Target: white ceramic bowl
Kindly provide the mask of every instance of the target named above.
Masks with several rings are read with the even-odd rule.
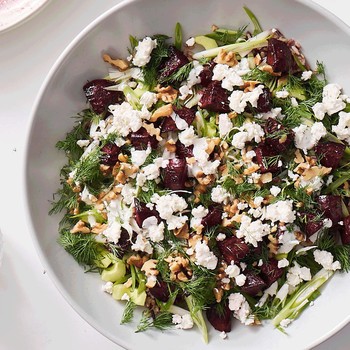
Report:
[[[274,0],[176,0],[135,0],[121,3],[100,17],[79,34],[61,55],[51,70],[40,91],[33,110],[31,127],[28,133],[25,175],[28,216],[36,246],[45,268],[58,288],[72,306],[83,318],[111,340],[128,349],[218,349],[299,349],[311,348],[332,335],[350,320],[350,305],[348,298],[350,279],[348,275],[338,275],[325,286],[321,297],[288,328],[288,336],[268,325],[261,327],[241,327],[236,323],[228,338],[224,342],[213,329],[210,333],[210,343],[205,346],[197,330],[160,332],[156,331],[134,334],[135,324],[119,326],[123,307],[101,290],[101,280],[97,274],[88,274],[56,243],[59,216],[48,216],[52,195],[59,186],[59,170],[65,161],[64,155],[55,149],[55,144],[72,128],[74,121],[71,117],[86,106],[82,88],[85,82],[105,75],[106,67],[101,58],[101,52],[107,51],[114,56],[126,57],[129,33],[138,37],[158,33],[173,34],[175,22],[179,21],[185,30],[184,37],[207,32],[213,23],[220,26],[242,26],[249,21],[242,8],[245,4],[257,15],[263,28],[278,27],[287,37],[296,39],[302,43],[303,49],[310,63],[315,64],[317,59],[325,63],[330,81],[337,82],[344,87],[346,93],[350,94],[350,68],[348,55],[350,44],[350,29],[338,19],[310,1]]]

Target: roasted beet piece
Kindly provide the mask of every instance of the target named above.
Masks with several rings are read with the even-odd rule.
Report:
[[[257,101],[257,105],[256,109],[258,113],[266,113],[270,111],[272,107],[272,94],[269,89],[265,87],[259,97]]]
[[[350,215],[348,216],[346,216],[343,220],[343,225],[341,228],[341,233],[340,231],[341,239],[342,243],[345,244],[350,244]]]
[[[337,168],[341,159],[343,157],[345,149],[345,145],[340,143],[330,142],[319,142],[316,146],[314,150],[316,155],[320,161],[321,164],[326,167]]]
[[[268,39],[267,56],[267,62],[272,68],[274,72],[287,73],[294,67],[294,59],[290,49],[287,44],[287,43],[281,40],[273,38]]]
[[[245,275],[246,275],[246,279],[245,283],[241,288],[242,291],[252,296],[253,296],[257,295],[260,291],[266,287],[266,284],[262,278],[252,272],[246,272]]]
[[[244,257],[246,257],[250,250],[248,245],[243,241],[235,236],[231,236],[231,237],[226,238],[222,241],[218,241],[217,244],[220,251],[225,261],[229,264],[230,264],[232,260],[233,262],[237,263],[241,261]]]
[[[157,282],[154,287],[151,288],[150,287],[149,292],[154,298],[163,302],[166,302],[169,298],[170,295],[169,288],[166,282],[162,281],[157,281]]]
[[[323,222],[319,220],[317,220],[317,215],[316,215],[312,213],[302,213],[301,216],[303,222],[305,222],[304,227],[304,232],[308,238],[309,237],[310,237],[317,232],[323,227]]]
[[[205,227],[210,227],[215,226],[221,224],[222,220],[222,209],[218,207],[214,206],[211,206],[207,209],[209,209],[209,213],[202,219],[201,224]]]
[[[95,113],[100,114],[106,111],[109,105],[114,104],[121,103],[123,99],[123,93],[119,91],[109,91],[104,88],[115,84],[113,82],[103,79],[97,79],[91,81],[87,83],[83,86],[83,90],[90,105],[92,109]]]
[[[202,90],[202,94],[199,102],[199,106],[204,109],[215,112],[222,113],[230,112],[229,103],[227,92],[221,85],[221,81],[211,81],[207,87]]]
[[[168,57],[163,63],[161,70],[160,76],[160,80],[162,80],[170,76],[171,75],[180,68],[185,65],[189,62],[188,58],[184,55],[184,53],[177,49],[173,46],[170,46],[168,50]]]
[[[145,128],[141,127],[139,130],[130,134],[130,140],[132,145],[134,146],[136,150],[140,150],[147,149],[148,145],[150,145],[152,149],[153,149],[157,148],[158,144],[158,142],[155,136],[151,136],[147,131]]]
[[[134,200],[134,213],[136,222],[140,228],[146,218],[153,216],[157,217],[159,223],[160,219],[159,218],[159,214],[155,209],[151,209],[146,206],[147,205],[136,198]]]
[[[183,144],[178,140],[176,143],[176,156],[179,158],[184,159],[187,157],[191,158],[192,156],[193,158],[193,145],[189,146],[186,146]]]
[[[275,259],[271,258],[266,262],[264,262],[260,268],[261,272],[261,276],[265,283],[266,283],[266,287],[268,287],[283,275],[283,268],[278,268],[278,261]]]
[[[223,304],[225,305],[220,305],[220,307],[216,304],[209,307],[206,311],[206,316],[210,324],[217,330],[221,332],[230,332],[231,330],[232,311],[229,308],[227,303]]]
[[[163,170],[163,184],[165,188],[172,190],[180,190],[185,189],[185,183],[188,178],[187,171],[187,163],[185,159],[175,158],[169,160],[168,164]]]
[[[199,77],[201,81],[201,85],[205,87],[209,85],[209,84],[212,80],[213,72],[213,70],[216,64],[214,61],[210,61],[209,63],[204,65],[203,68],[204,69],[200,72]]]
[[[319,205],[321,213],[322,211],[324,215],[324,216],[332,220],[333,225],[334,225],[340,222],[343,218],[342,206],[341,197],[337,195],[323,195],[319,196],[317,201]]]
[[[195,118],[195,110],[186,107],[178,108],[177,109],[174,105],[173,109],[176,114],[182,119],[185,120],[188,125],[191,125]],[[162,132],[177,131],[178,129],[175,122],[172,118],[168,117],[163,119],[160,127]]]
[[[271,147],[276,153],[280,154],[286,151],[292,142],[294,138],[294,132],[285,128],[281,123],[272,118],[268,118],[264,126],[265,136],[266,138],[265,143]]]
[[[280,166],[278,164],[278,159],[276,156],[279,154],[272,147],[265,143],[260,143],[259,146],[254,149],[256,155],[255,157],[256,161],[260,167],[260,172],[263,173],[269,172],[274,173],[279,171],[280,170]]]
[[[120,154],[120,149],[116,144],[112,143],[108,143],[102,147],[101,150],[101,154],[100,159],[101,163],[105,165],[114,166],[118,160],[119,152]]]

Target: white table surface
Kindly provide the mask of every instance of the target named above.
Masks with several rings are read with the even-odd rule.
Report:
[[[94,329],[74,311],[57,290],[44,270],[35,250],[24,218],[22,174],[26,131],[33,102],[46,75],[58,56],[70,41],[89,23],[106,10],[121,0],[50,0],[47,6],[27,22],[9,31],[0,34],[0,158],[1,162],[0,179],[1,188],[0,211],[0,225],[4,238],[4,254],[0,274],[0,350],[20,350],[24,349],[37,350],[94,350],[98,349],[117,350],[121,349]],[[350,323],[331,338],[314,349],[317,350],[350,350]],[[347,10],[347,3],[343,0],[314,0],[326,8],[350,25],[350,14]]]

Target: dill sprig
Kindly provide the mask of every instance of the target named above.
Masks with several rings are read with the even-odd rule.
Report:
[[[101,177],[100,166],[100,152],[99,148],[96,148],[90,152],[87,156],[82,158],[77,162],[75,166],[76,174],[74,177],[74,181],[84,183],[90,183],[95,181]]]
[[[61,212],[61,211],[65,209],[69,211],[73,209],[78,208],[79,204],[78,198],[78,194],[74,192],[72,188],[66,181],[62,181],[62,186],[54,195],[54,201],[50,204],[52,204],[51,210],[49,211],[49,215],[57,214]],[[58,199],[56,201],[55,199],[58,195]]]
[[[160,330],[165,330],[170,328],[174,326],[172,322],[172,314],[169,312],[163,311],[153,317],[152,318],[151,313],[149,310],[145,310],[142,314],[142,317],[137,327],[136,333],[145,331],[149,329],[150,328],[156,328]]]
[[[96,265],[96,261],[98,261],[101,255],[101,250],[102,244],[97,242],[94,235],[90,234],[71,233],[69,230],[65,230],[59,235],[58,242],[67,252],[71,254],[76,261],[81,265],[93,267],[97,266]]]
[[[130,299],[126,302],[125,306],[121,321],[121,322],[119,323],[124,324],[131,322],[134,316],[134,311],[136,307],[136,304]]]
[[[178,84],[186,80],[188,77],[193,67],[193,62],[190,62],[181,67],[172,74],[170,76],[166,77],[160,81],[161,83]]]
[[[71,132],[67,133],[65,139],[61,140],[56,143],[56,147],[60,150],[64,151],[69,159],[74,162],[80,158],[83,153],[83,149],[78,145],[77,146],[77,141],[83,139],[90,139],[89,132],[89,128],[91,121],[95,119],[97,115],[90,109],[86,109],[73,118],[77,119],[76,120],[75,125]]]
[[[231,30],[223,28],[220,28],[216,29],[211,33],[205,35],[205,36],[215,40],[219,44],[217,45],[222,46],[236,43],[236,42],[244,36],[245,31],[247,27],[247,25],[241,27],[237,30]]]
[[[168,46],[166,42],[169,38],[168,36],[159,34],[152,37],[153,40],[157,40],[157,45],[152,52],[150,61],[142,68],[143,77],[145,85],[152,89],[157,85],[157,79],[160,63],[161,65],[162,60],[168,57]]]

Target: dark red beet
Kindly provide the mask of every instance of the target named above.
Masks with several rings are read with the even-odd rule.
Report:
[[[280,166],[278,164],[278,158],[273,158],[279,154],[271,147],[267,144],[261,143],[259,146],[254,149],[256,155],[255,157],[256,161],[260,167],[260,172],[263,173],[269,172],[274,173],[279,171],[280,170]]]
[[[168,50],[168,57],[164,62],[160,75],[160,80],[162,80],[170,76],[171,75],[180,68],[185,65],[189,62],[188,58],[184,55],[184,53],[174,47],[175,46],[170,46]]]
[[[154,287],[150,288],[149,287],[149,292],[154,298],[163,302],[164,302],[168,301],[170,294],[168,286],[166,282],[162,281],[157,281],[157,282]]]
[[[193,157],[193,145],[187,147],[178,140],[176,143],[176,155],[178,158],[185,159],[186,157],[190,158]]]
[[[261,276],[265,283],[266,283],[266,287],[268,287],[283,275],[283,268],[278,268],[278,261],[272,258],[267,261],[268,262],[263,263],[261,267],[260,268],[261,272]]]
[[[212,206],[207,209],[209,209],[209,213],[202,219],[201,224],[205,227],[210,227],[215,226],[221,224],[222,220],[222,208]]]
[[[256,109],[258,113],[266,113],[270,111],[272,107],[272,95],[269,89],[265,87],[259,97],[257,101],[257,105]]]
[[[119,239],[118,242],[118,246],[124,251],[126,251],[129,247],[130,249],[131,243],[130,236],[128,232],[123,228],[122,229],[121,234]]]
[[[115,165],[118,160],[118,157],[120,152],[120,148],[116,145],[113,143],[107,143],[106,145],[101,148],[101,154],[100,159],[101,163],[107,165],[111,166]]]
[[[321,213],[322,211],[324,215],[324,216],[332,220],[333,225],[334,225],[340,222],[339,221],[343,220],[343,216],[342,207],[341,197],[337,195],[323,195],[319,196],[317,201],[319,205]]]
[[[308,238],[309,237],[310,237],[317,232],[323,227],[323,222],[315,219],[318,217],[314,214],[310,213],[305,213],[307,214],[302,214],[303,218],[303,221],[305,221],[304,232]]]
[[[83,89],[87,99],[90,104],[91,108],[95,113],[100,114],[106,111],[109,105],[114,104],[121,103],[123,99],[123,93],[119,91],[109,91],[104,88],[113,85],[116,83],[103,79],[97,79],[89,82],[84,85]]]
[[[350,215],[343,219],[343,224],[341,227],[341,240],[343,244],[350,244]]]
[[[265,143],[271,147],[276,153],[280,154],[286,151],[287,149],[293,141],[294,137],[293,131],[287,129],[280,123],[272,118],[268,118],[264,126],[264,129],[266,138]]]
[[[283,41],[279,40],[275,38],[268,39],[267,58],[267,63],[272,67],[274,72],[288,73],[293,68],[294,64],[294,59],[290,49],[287,44]]]
[[[332,142],[320,142],[315,146],[315,151],[316,155],[320,161],[321,164],[326,167],[337,168],[344,154],[345,148],[346,148],[344,144]]]
[[[217,330],[221,332],[230,332],[231,330],[232,311],[231,311],[226,302],[226,304],[221,307],[220,306],[220,310],[218,310],[218,305],[213,305],[209,307],[206,311],[206,316],[210,324]]]
[[[140,201],[136,198],[134,200],[134,214],[136,222],[140,228],[146,218],[153,216],[157,217],[159,223],[160,219],[159,218],[159,214],[155,209],[151,209],[146,206],[146,204]]]
[[[186,108],[188,107],[176,108],[174,105],[173,109],[176,114],[182,119],[185,120],[188,125],[191,125],[195,118],[195,111],[192,109]],[[162,122],[160,127],[162,132],[177,131],[178,131],[178,129],[175,122],[172,118],[168,117],[169,118],[163,118]]]
[[[145,128],[141,127],[139,130],[130,134],[130,140],[132,145],[134,146],[136,150],[140,150],[147,149],[148,145],[150,145],[152,149],[153,149],[157,148],[158,144],[158,142],[155,136],[151,136],[147,131]]]
[[[165,188],[172,190],[180,190],[185,189],[185,183],[188,179],[187,168],[187,163],[185,159],[175,158],[169,159],[169,163],[163,170],[163,184]]]
[[[260,291],[266,287],[266,284],[262,278],[255,274],[251,272],[248,272],[244,275],[246,275],[246,279],[245,283],[241,288],[242,291],[252,296],[253,296],[257,295]]]
[[[206,63],[203,67],[203,70],[200,72],[199,77],[201,81],[201,85],[205,87],[209,85],[209,84],[212,80],[213,72],[213,70],[216,64],[214,61],[210,61],[207,65]]]
[[[199,106],[204,109],[215,112],[222,113],[230,112],[229,103],[227,92],[224,88],[221,87],[221,81],[212,81],[207,87],[202,90],[202,95],[199,102]]]
[[[232,260],[233,262],[238,263],[245,257],[246,257],[250,250],[248,245],[240,239],[235,236],[234,236],[226,238],[222,241],[218,241],[217,244],[220,251],[225,261],[229,264],[230,264]]]

